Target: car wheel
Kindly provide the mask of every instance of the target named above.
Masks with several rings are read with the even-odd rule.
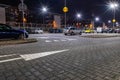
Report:
[[[66,35],[67,35],[67,33],[63,34]]]
[[[80,35],[82,35],[81,31],[79,34]]]
[[[71,32],[70,35],[74,35],[74,32]]]

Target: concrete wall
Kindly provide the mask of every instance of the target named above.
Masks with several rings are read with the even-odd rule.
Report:
[[[0,8],[0,23],[4,23],[5,25],[6,21],[6,17],[5,12],[5,8],[1,7]]]

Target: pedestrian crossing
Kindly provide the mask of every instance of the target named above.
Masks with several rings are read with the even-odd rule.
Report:
[[[78,39],[60,39],[56,40],[45,40],[46,43],[57,42],[61,42],[72,41],[76,41]]]
[[[58,42],[63,42],[72,41],[76,41],[78,39],[68,38],[62,38],[61,40],[61,37],[49,37],[45,36],[47,37],[41,36],[43,37],[35,37],[38,39],[45,40],[43,41],[47,43]]]

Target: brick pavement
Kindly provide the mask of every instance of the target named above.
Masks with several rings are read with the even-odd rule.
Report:
[[[120,80],[120,47],[119,49],[120,43],[120,38],[97,39],[81,38],[80,38],[80,40],[73,42],[67,42],[58,44],[56,43],[52,44],[53,43],[45,44],[47,43],[41,43],[41,41],[40,41],[36,43],[26,44],[18,45],[6,46],[0,47],[0,55],[8,55],[13,54],[12,56],[8,56],[0,57],[0,61],[9,59],[18,58],[20,57],[20,54],[28,54],[33,53],[53,50],[58,49],[62,49],[66,48],[70,49],[69,51],[61,53],[55,54],[40,58],[34,60],[26,61],[23,59],[21,59],[13,61],[0,63],[0,80]],[[50,46],[52,47],[48,47],[50,44],[52,45]]]

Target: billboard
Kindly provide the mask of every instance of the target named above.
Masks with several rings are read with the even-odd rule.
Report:
[[[61,28],[61,17],[58,15],[54,15],[54,28]]]
[[[0,23],[4,23],[5,25],[6,21],[6,17],[5,12],[5,8],[1,7],[0,8]]]

